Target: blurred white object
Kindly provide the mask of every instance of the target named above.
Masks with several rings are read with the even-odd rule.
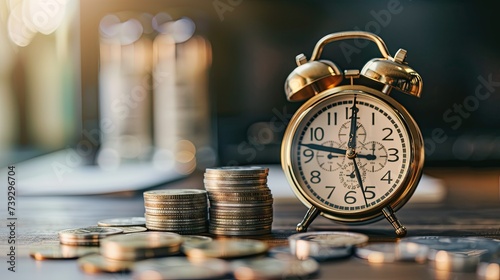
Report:
[[[415,192],[408,203],[436,203],[442,201],[446,195],[446,189],[443,181],[424,174],[423,175]],[[265,166],[269,168],[268,183],[274,197],[281,198],[296,198],[286,178],[281,166],[277,165],[273,165],[269,166]]]
[[[173,168],[169,169],[161,169],[154,166],[152,162],[142,163],[132,163],[120,165],[119,169],[111,170],[104,170],[96,165],[83,165],[75,164],[75,153],[71,150],[64,150],[32,159],[22,163],[14,164],[16,171],[17,190],[19,195],[85,195],[104,194],[120,192],[141,190],[159,185],[183,178],[183,175],[176,172]],[[2,176],[8,173],[5,169],[0,171]]]

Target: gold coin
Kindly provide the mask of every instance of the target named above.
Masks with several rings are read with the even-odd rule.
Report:
[[[199,244],[201,245],[185,248],[185,253],[188,257],[193,258],[234,258],[245,257],[262,254],[266,252],[268,248],[267,244],[261,241],[256,240],[244,239],[229,239],[225,240],[215,240],[211,242],[207,243]]]
[[[178,252],[182,243],[182,237],[178,234],[167,232],[141,232],[139,233],[134,233],[109,237],[102,240],[100,249],[102,255],[108,258],[119,260],[129,260],[153,257],[159,257],[173,254]]]
[[[98,247],[78,246],[73,246],[58,244],[48,245],[38,247],[30,251],[30,256],[37,260],[60,259],[75,259],[87,255],[100,252]]]
[[[123,230],[117,228],[109,227],[104,227],[93,226],[89,227],[63,230],[58,232],[59,238],[65,239],[86,240],[93,240],[102,238],[123,232]]]
[[[79,266],[84,272],[89,273],[112,272],[121,272],[130,271],[134,265],[134,262],[128,261],[123,261],[108,259],[101,255],[97,254],[92,254],[79,258],[77,262]]]

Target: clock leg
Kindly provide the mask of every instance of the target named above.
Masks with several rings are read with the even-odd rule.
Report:
[[[396,233],[399,237],[403,237],[407,234],[407,230],[406,229],[400,222],[395,215],[393,209],[389,206],[386,207],[381,210],[388,221],[389,221],[394,228]]]
[[[302,221],[298,224],[297,223],[296,231],[299,232],[306,232],[308,227],[312,222],[318,215],[320,212],[316,207],[312,206],[308,210]]]

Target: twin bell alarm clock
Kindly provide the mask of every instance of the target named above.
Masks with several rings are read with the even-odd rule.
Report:
[[[405,62],[407,50],[399,49],[392,57],[380,36],[367,32],[353,31],[329,34],[318,41],[309,60],[302,53],[296,57],[297,66],[288,77],[285,84],[286,97],[290,101],[306,101],[293,116],[285,132],[281,150],[281,163],[287,179],[297,197],[309,209],[295,230],[303,233],[319,214],[336,222],[348,224],[366,224],[386,218],[394,228],[397,236],[405,236],[407,231],[395,214],[412,196],[421,177],[424,160],[423,138],[417,124],[405,108],[389,95],[392,89],[417,97],[421,95],[422,81],[420,75]],[[349,39],[366,39],[377,45],[382,57],[369,60],[361,70],[351,69],[341,72],[333,62],[320,59],[324,46],[331,42]],[[362,85],[362,80],[373,81],[376,86]]]

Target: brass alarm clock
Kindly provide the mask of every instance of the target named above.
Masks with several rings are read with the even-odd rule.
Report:
[[[421,177],[424,160],[423,139],[418,126],[407,110],[389,95],[392,88],[417,97],[421,95],[422,83],[421,76],[405,63],[406,51],[400,48],[392,58],[382,39],[373,33],[359,31],[330,33],[317,42],[309,62],[302,53],[296,57],[297,67],[288,77],[285,84],[285,90],[288,101],[306,101],[293,116],[284,135],[281,152],[282,168],[294,192],[301,202],[309,208],[304,218],[297,226],[297,232],[304,232],[318,214],[337,222],[351,224],[364,224],[377,221],[385,217],[393,226],[398,237],[406,235],[406,229],[395,216],[395,212],[407,202],[414,192]],[[319,59],[323,48],[328,43],[348,39],[365,39],[374,42],[378,47],[383,57],[370,60],[361,70],[346,70],[343,74],[333,62]],[[378,87],[362,85],[363,81],[375,81]]]

